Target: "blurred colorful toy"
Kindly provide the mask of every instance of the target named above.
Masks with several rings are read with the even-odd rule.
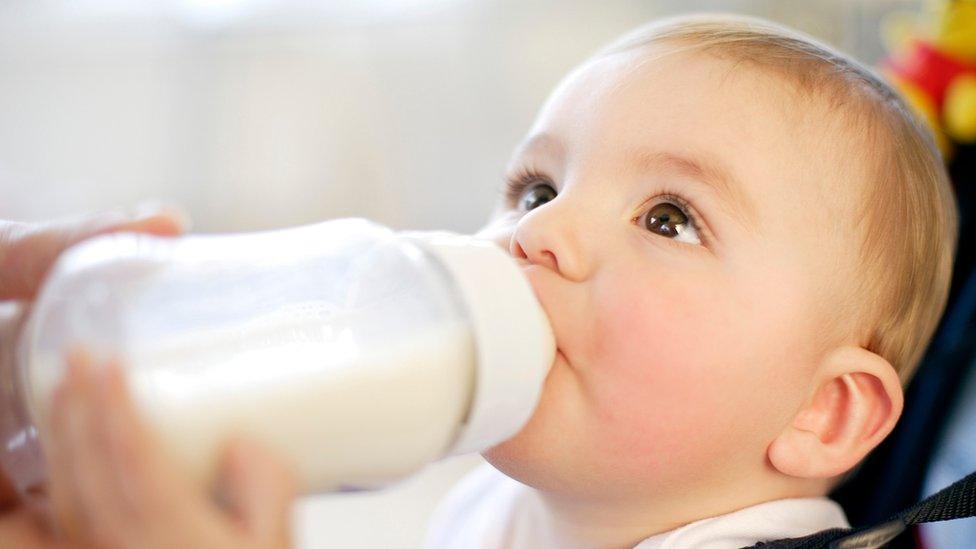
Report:
[[[976,143],[976,0],[928,0],[921,17],[914,14],[907,18],[902,14],[894,14],[885,20],[882,31],[891,55],[881,63],[881,71],[900,91],[930,126],[944,155],[949,159],[957,145]]]

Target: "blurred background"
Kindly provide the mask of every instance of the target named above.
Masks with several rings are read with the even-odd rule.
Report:
[[[504,164],[549,91],[569,69],[614,37],[654,17],[690,11],[729,11],[763,16],[806,31],[872,64],[884,55],[878,26],[884,13],[917,9],[918,2],[903,0],[656,0],[551,1],[535,0],[343,0],[323,1],[218,0],[140,1],[123,0],[25,1],[0,0],[0,219],[36,220],[133,205],[149,199],[182,204],[200,232],[244,231],[297,225],[340,216],[365,216],[397,228],[475,230],[487,219],[499,191]],[[446,461],[383,493],[306,498],[296,509],[295,524],[300,547],[418,547],[430,512],[448,485],[479,460],[475,457]]]

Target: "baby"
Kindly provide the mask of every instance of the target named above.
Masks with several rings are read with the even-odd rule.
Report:
[[[482,233],[519,259],[551,321],[559,350],[534,415],[521,433],[484,453],[492,467],[474,473],[452,492],[432,523],[429,547],[640,547],[736,547],[847,526],[843,511],[824,495],[890,433],[902,410],[902,392],[934,330],[946,300],[955,240],[955,208],[948,180],[933,141],[890,88],[858,63],[806,37],[757,20],[722,16],[697,16],[661,21],[624,37],[576,69],[556,88],[511,162],[506,199]]]
[[[507,197],[481,235],[494,240],[520,261],[553,325],[559,350],[533,417],[516,436],[484,453],[491,466],[477,471],[456,488],[432,522],[427,545],[444,548],[569,548],[736,547],[848,525],[842,510],[823,496],[890,433],[902,410],[902,387],[910,378],[945,305],[955,240],[956,214],[950,187],[934,142],[889,87],[855,62],[800,35],[760,21],[722,16],[700,16],[666,20],[628,35],[573,71],[552,95],[511,163]],[[232,451],[225,470],[222,513],[166,459],[135,415],[116,367],[94,370],[77,356],[55,407],[50,455],[54,514],[69,537],[101,547],[189,547],[266,549],[288,545],[288,505],[295,493],[287,472],[255,449]]]

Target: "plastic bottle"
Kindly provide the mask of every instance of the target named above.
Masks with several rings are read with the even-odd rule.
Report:
[[[141,413],[191,475],[212,483],[221,445],[230,435],[244,435],[263,443],[295,467],[304,493],[382,486],[444,456],[482,450],[513,436],[530,417],[556,349],[549,324],[516,262],[494,244],[448,233],[399,233],[364,220],[343,219],[297,228],[250,234],[161,238],[130,234],[104,236],[70,249],[54,267],[23,329],[12,367],[0,372],[0,463],[22,495],[44,490],[43,437],[50,395],[64,374],[68,346],[81,345],[97,357],[117,357]]]

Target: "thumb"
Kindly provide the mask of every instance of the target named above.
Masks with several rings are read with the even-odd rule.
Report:
[[[291,518],[291,506],[297,494],[297,483],[293,472],[263,446],[249,441],[237,439],[231,442],[226,449],[219,484],[220,497],[252,540],[260,542],[259,546],[281,547],[290,546]]]
[[[69,247],[83,240],[103,234],[122,231],[139,232],[160,236],[174,236],[182,233],[189,219],[177,208],[171,206],[143,208],[132,213],[113,212],[91,215],[39,224],[0,221],[0,299],[32,299],[47,272],[61,253]]]

